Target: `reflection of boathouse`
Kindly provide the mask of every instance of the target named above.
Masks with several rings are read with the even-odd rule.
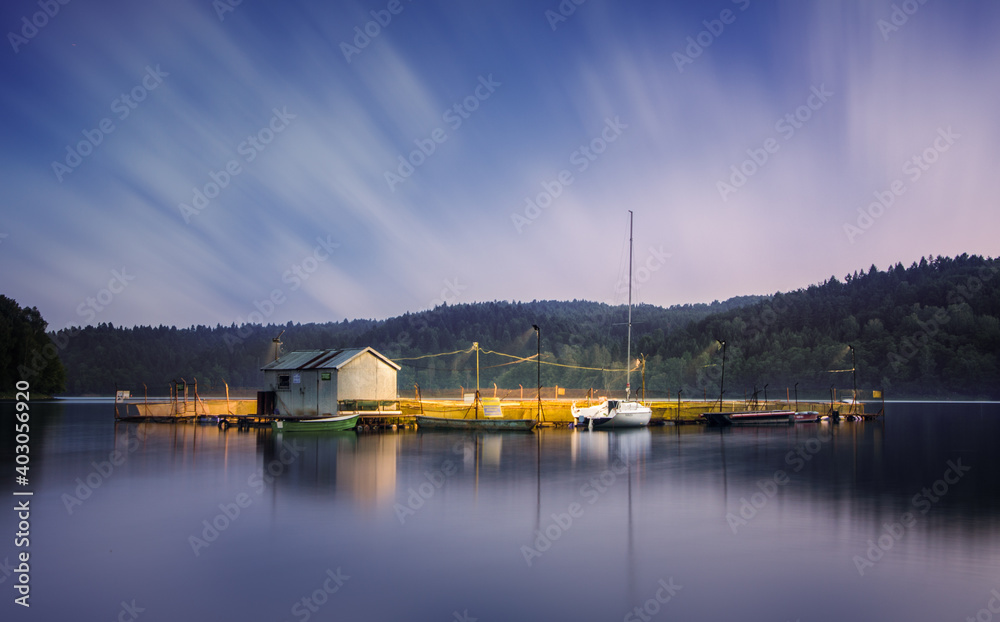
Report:
[[[400,367],[370,347],[354,349],[295,351],[282,356],[261,368],[264,373],[264,390],[258,396],[258,412],[293,417],[319,417],[348,412],[360,412],[373,414],[398,412],[397,389],[397,372]]]

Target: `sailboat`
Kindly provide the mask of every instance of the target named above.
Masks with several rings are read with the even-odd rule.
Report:
[[[605,400],[598,404],[579,408],[574,401],[571,407],[571,412],[578,426],[610,428],[642,427],[648,425],[651,418],[651,408],[635,400],[630,400],[631,348],[632,281],[633,232],[633,212],[629,210],[630,223],[629,232],[628,318],[626,395],[624,400]]]

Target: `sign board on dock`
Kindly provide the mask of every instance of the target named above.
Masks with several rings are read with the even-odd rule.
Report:
[[[502,417],[502,410],[499,398],[481,398],[483,406],[483,415],[486,417]]]

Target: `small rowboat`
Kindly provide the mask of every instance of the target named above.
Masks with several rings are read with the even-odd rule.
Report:
[[[355,428],[359,417],[358,413],[348,415],[307,419],[289,419],[273,421],[271,425],[274,432],[287,432],[340,431],[351,430]]]

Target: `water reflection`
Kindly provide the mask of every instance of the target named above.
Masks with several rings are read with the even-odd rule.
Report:
[[[543,429],[527,434],[401,431],[381,434],[272,434],[271,430],[221,431],[213,426],[111,423],[105,407],[61,405],[39,419],[32,473],[36,486],[39,582],[48,592],[72,595],[66,602],[48,601],[45,619],[70,616],[77,601],[98,612],[136,594],[164,619],[199,619],[199,603],[224,601],[229,617],[287,619],[287,606],[330,567],[342,566],[352,578],[336,602],[338,616],[350,619],[447,619],[455,608],[481,619],[535,619],[550,611],[568,619],[619,619],[651,596],[659,580],[674,577],[683,588],[662,619],[908,619],[961,619],[976,612],[1000,570],[1000,466],[995,458],[1000,429],[1000,407],[918,405],[896,408],[881,422],[719,429],[684,426],[630,430]],[[187,539],[243,492],[252,500],[219,538],[195,558]],[[70,514],[61,500],[116,451],[127,457]],[[910,512],[915,516],[877,563],[860,576],[853,561]],[[12,471],[8,425],[0,435],[0,467]],[[276,595],[276,603],[253,604],[261,583]],[[0,515],[0,530],[12,534],[11,516]],[[396,598],[384,599],[384,585],[392,585]],[[727,599],[717,598],[719,584],[727,586]],[[580,589],[599,578],[600,589]],[[745,521],[732,528],[730,514]]]

